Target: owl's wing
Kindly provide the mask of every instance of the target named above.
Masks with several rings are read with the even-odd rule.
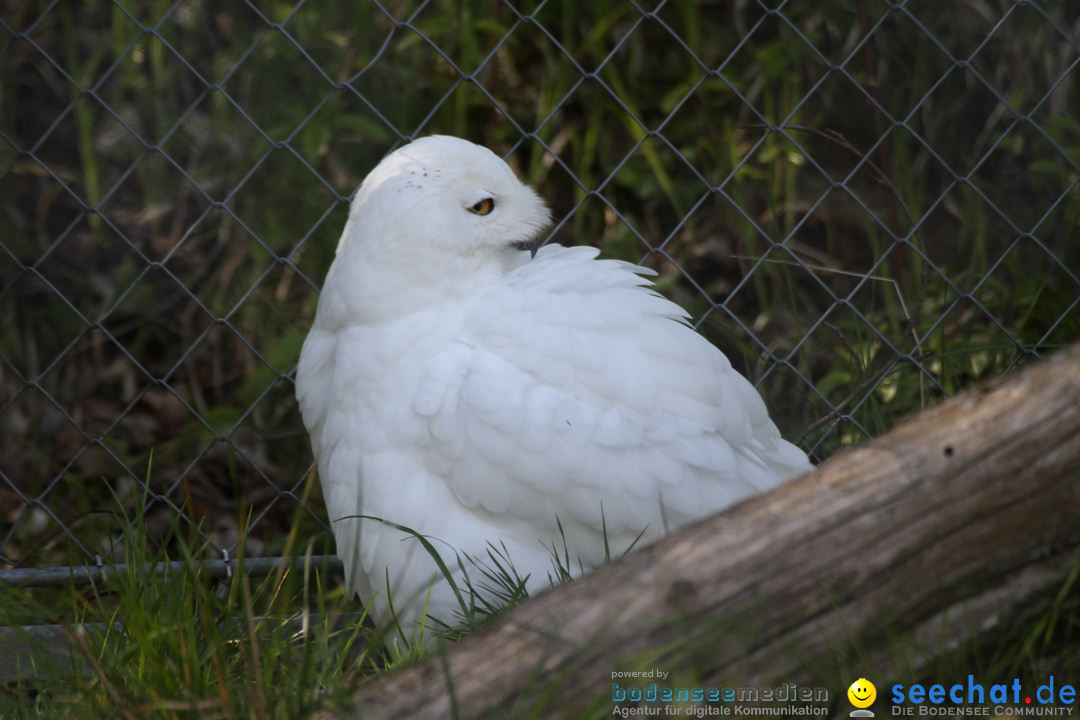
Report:
[[[535,258],[508,273],[505,283],[487,292],[471,316],[462,339],[429,361],[412,409],[426,420],[429,429],[428,462],[463,504],[497,515],[510,513],[539,528],[556,528],[556,517],[578,553],[587,558],[603,550],[598,531],[603,523],[611,540],[626,544],[643,531],[647,538],[774,485],[810,467],[805,453],[781,438],[755,388],[733,369],[724,355],[685,323],[686,312],[650,289],[645,268],[614,260],[596,260],[596,248],[547,246]]]
[[[318,473],[339,557],[342,561],[348,578],[359,578],[361,567],[358,542],[359,515],[362,511],[362,452],[358,440],[345,437],[350,425],[339,416],[335,421],[328,417],[336,406],[334,399],[341,391],[337,370],[339,345],[336,331],[315,326],[310,331],[302,347],[296,374],[296,395],[304,424],[311,438],[313,454],[318,463]]]

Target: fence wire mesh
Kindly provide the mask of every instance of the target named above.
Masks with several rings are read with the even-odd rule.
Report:
[[[116,510],[146,506],[149,532],[163,533],[177,518],[198,528],[215,552],[234,552],[244,531],[249,554],[275,555],[293,522],[312,537],[327,527],[291,385],[297,356],[354,189],[383,154],[415,137],[437,132],[461,135],[499,151],[551,203],[556,221],[550,241],[599,245],[607,255],[643,262],[659,270],[659,289],[688,308],[699,328],[757,383],[782,431],[819,460],[966,386],[1080,338],[1080,172],[1080,3],[1046,0],[929,2],[876,0],[574,3],[569,0],[341,3],[320,1],[104,0],[84,3],[12,3],[0,10],[0,383],[0,564],[10,567],[123,560]]]

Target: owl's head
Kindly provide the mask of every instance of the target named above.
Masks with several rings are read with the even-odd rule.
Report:
[[[364,180],[353,202],[342,244],[388,243],[400,251],[438,256],[447,252],[460,255],[514,253],[536,240],[550,221],[550,214],[543,200],[530,188],[521,182],[502,159],[486,148],[456,137],[435,135],[418,139],[388,155]]]

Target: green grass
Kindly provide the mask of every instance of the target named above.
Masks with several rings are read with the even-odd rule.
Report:
[[[37,668],[41,677],[7,687],[0,699],[0,717],[232,717],[301,718],[360,677],[387,670],[411,658],[407,652],[397,653],[365,619],[361,609],[347,598],[339,578],[307,563],[281,570],[262,579],[239,572],[224,580],[214,580],[199,570],[198,559],[206,548],[198,534],[178,524],[170,528],[166,545],[150,542],[144,514],[119,518],[128,563],[126,572],[85,588],[68,587],[60,591],[7,591],[0,612],[4,625],[62,623],[70,628],[76,673],[65,663]],[[182,559],[184,569],[174,573],[144,575],[142,564]],[[288,549],[310,556],[313,546],[299,547],[295,533],[289,539]],[[77,622],[94,627],[83,635],[73,630]]]

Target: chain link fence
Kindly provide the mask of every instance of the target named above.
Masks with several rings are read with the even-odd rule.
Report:
[[[307,441],[292,394],[296,359],[355,186],[385,153],[419,135],[450,132],[494,148],[551,203],[556,221],[550,241],[587,244],[658,269],[660,290],[690,309],[700,330],[758,385],[783,432],[819,461],[840,447],[882,433],[902,417],[1016,364],[1080,339],[1080,70],[1080,4],[1050,0],[928,2],[875,0],[671,2],[333,2],[118,0],[7,4],[0,12],[0,564],[8,568],[123,561],[118,514],[145,507],[148,532],[164,537],[176,522],[189,523],[207,540],[210,554],[234,552],[243,534],[249,554],[274,556],[292,527],[331,550]]]

